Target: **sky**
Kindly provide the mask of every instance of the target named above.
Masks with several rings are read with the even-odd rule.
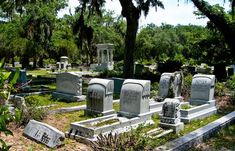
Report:
[[[192,13],[197,10],[197,9],[190,0],[189,1],[188,3],[184,1],[188,1],[186,0],[180,0],[179,4],[176,0],[162,0],[162,1],[164,5],[165,9],[158,8],[156,13],[155,8],[151,8],[147,17],[146,18],[143,14],[141,17],[139,21],[140,28],[141,27],[143,27],[151,23],[153,23],[157,25],[161,25],[162,23],[174,25],[179,25],[177,24],[186,25],[191,24],[196,25],[200,25],[205,26],[208,20],[207,18],[203,19],[197,19],[197,17]],[[116,15],[122,14],[121,13],[121,6],[118,0],[106,0],[105,9],[107,10],[114,11]],[[65,9],[59,12],[58,16],[61,17],[65,14],[68,14],[70,8],[72,13],[74,12],[74,8],[79,5],[79,4],[78,0],[69,0],[69,6]],[[229,3],[224,3],[223,0],[206,0],[211,4],[218,4],[223,7],[227,10],[229,10]]]

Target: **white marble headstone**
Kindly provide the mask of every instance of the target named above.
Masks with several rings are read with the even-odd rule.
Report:
[[[212,100],[214,99],[214,95],[215,79],[215,75],[211,75],[197,74],[198,75],[194,75],[192,82],[191,91],[191,100],[208,101]]]
[[[92,112],[100,113],[103,114],[106,112],[112,112],[114,111],[112,107],[113,105],[113,96],[114,84],[113,80],[102,79],[94,78],[89,82],[87,92],[87,110],[89,110]]]
[[[168,94],[170,87],[170,81],[172,76],[173,78],[173,73],[163,73],[161,76],[159,84],[159,96],[162,98],[164,98],[168,96]]]
[[[126,80],[125,80],[121,89],[120,102],[120,111],[119,113],[123,115],[138,116],[139,114],[143,114],[149,112],[149,105],[150,87],[150,83],[152,83],[148,80],[140,80],[128,79]]]
[[[63,145],[63,142],[65,138],[65,134],[57,129],[47,124],[39,122],[34,120],[30,120],[30,122],[29,122],[24,130],[23,134],[27,137],[28,137],[37,141],[51,148],[55,148],[60,146]]]

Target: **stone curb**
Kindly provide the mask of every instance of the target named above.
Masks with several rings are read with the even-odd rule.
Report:
[[[166,144],[161,146],[154,149],[154,151],[184,151],[188,150],[192,147],[197,145],[197,144],[201,143],[215,134],[219,131],[226,126],[230,125],[230,124],[235,122],[235,111],[231,113],[230,113],[215,121],[211,123],[192,132],[186,135],[172,141]]]

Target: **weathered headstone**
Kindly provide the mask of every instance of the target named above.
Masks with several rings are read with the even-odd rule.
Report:
[[[79,100],[81,98],[82,94],[82,75],[78,74],[74,72],[64,72],[66,73],[57,74],[56,77],[56,92],[53,92],[53,97],[55,97],[67,100]],[[84,98],[83,96],[82,98]]]
[[[196,74],[198,75],[194,75],[192,82],[191,91],[191,96],[190,103],[193,104],[198,105],[203,104],[200,102],[204,102],[209,101],[214,99],[214,93],[215,81],[215,77],[216,76],[212,75]]]
[[[51,148],[55,148],[60,146],[63,145],[63,140],[64,142],[65,137],[64,133],[53,127],[47,124],[39,122],[34,120],[30,120],[30,122],[29,122],[24,130],[23,134],[27,137],[28,137],[37,141]]]
[[[192,108],[186,109],[181,109],[181,121],[185,123],[188,123],[193,120],[197,119],[201,119],[207,117],[216,113],[217,112],[217,108],[215,102],[214,95],[215,79],[215,75],[211,75],[197,74],[198,75],[194,75],[192,82],[191,91],[191,97],[189,101],[189,105],[193,107]]]
[[[181,90],[182,82],[183,78],[182,80],[182,74],[181,76],[180,72],[175,72],[173,73],[163,73],[161,76],[159,84],[160,85],[159,88],[159,94],[160,98],[180,98],[181,96]]]
[[[150,81],[148,80],[140,80],[128,79],[124,81],[121,91],[120,100],[120,110],[119,114],[125,116],[129,116],[131,117],[138,116],[141,114],[142,114],[146,113],[150,111],[149,105],[150,89]]]
[[[178,99],[174,99],[166,98],[163,105],[162,110],[162,114],[160,118],[160,121],[159,126],[165,128],[171,128],[177,133],[181,130],[183,129],[184,125],[181,121],[180,123],[180,101]]]
[[[89,114],[92,113],[96,113],[105,115],[112,114],[115,112],[112,107],[113,107],[113,94],[114,84],[113,80],[109,80],[103,79],[94,78],[89,82],[87,92],[87,109],[84,111]]]

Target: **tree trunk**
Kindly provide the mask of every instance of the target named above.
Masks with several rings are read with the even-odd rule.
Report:
[[[12,58],[12,67],[15,67],[15,62],[14,64],[15,60],[14,57],[15,55],[13,53]]]
[[[36,69],[37,65],[37,57],[34,57],[33,60],[33,69]]]
[[[136,36],[138,28],[138,21],[140,16],[140,12],[139,11],[134,5],[132,2],[132,0],[119,0],[122,7],[122,13],[123,17],[125,17],[127,21],[127,26],[125,38],[125,42],[124,57],[124,66],[123,70],[124,78],[133,78],[134,74],[134,55],[136,47]]]
[[[202,0],[192,0],[192,1],[197,8],[206,16],[209,18],[209,19],[217,28],[222,34],[223,35],[226,42],[229,46],[231,50],[232,55],[235,55],[235,29],[233,24],[229,23],[226,19],[224,14],[219,13],[215,12],[213,8],[209,4]]]
[[[45,67],[43,65],[43,57],[40,57],[38,63],[39,67],[41,68]]]
[[[214,73],[216,77],[217,80],[220,81],[225,80],[227,78],[226,65],[224,64],[218,64],[214,65]]]
[[[29,58],[27,56],[23,56],[21,59],[22,69],[30,67],[29,66]]]

